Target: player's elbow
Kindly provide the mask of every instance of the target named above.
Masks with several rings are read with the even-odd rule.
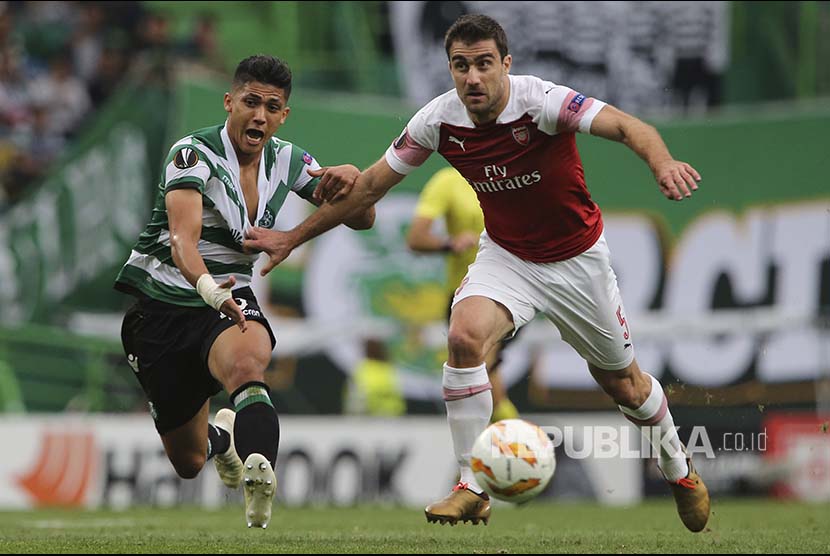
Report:
[[[349,228],[356,230],[365,230],[370,229],[374,225],[376,213],[374,205],[367,209],[357,217],[352,219],[346,223]]]
[[[407,246],[411,251],[419,253],[423,253],[428,251],[421,240],[416,236],[411,234],[407,236]]]
[[[652,125],[631,116],[627,116],[618,123],[618,133],[620,137],[618,140],[630,147],[639,138],[652,137],[656,135],[659,137],[657,130]]]
[[[410,229],[406,237],[406,243],[408,248],[413,251],[417,251],[417,243],[413,228]]]
[[[171,232],[170,237],[170,241],[171,255],[175,263],[178,267],[180,261],[182,261],[189,247],[192,247],[192,242],[187,241],[180,233]]]
[[[406,242],[409,249],[414,252],[421,253],[428,252],[428,238],[424,237],[426,235],[418,221],[416,221],[410,228],[406,238]]]

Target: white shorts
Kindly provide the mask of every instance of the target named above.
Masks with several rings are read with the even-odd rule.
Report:
[[[618,370],[629,366],[634,358],[633,344],[615,274],[610,264],[610,253],[603,233],[591,248],[576,257],[554,263],[534,263],[523,260],[498,245],[484,232],[481,237],[477,256],[453,299],[453,306],[467,297],[482,296],[504,305],[512,315],[516,331],[541,312],[559,329],[562,339],[573,347],[587,362],[601,369]]]

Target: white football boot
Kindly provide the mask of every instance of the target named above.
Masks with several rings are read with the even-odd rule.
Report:
[[[225,485],[229,488],[236,489],[242,481],[243,471],[243,464],[236,451],[233,438],[235,417],[235,412],[230,409],[225,408],[218,411],[214,420],[214,426],[228,432],[230,436],[230,444],[228,450],[222,454],[216,454],[213,458],[217,472]]]
[[[271,518],[272,503],[276,490],[276,478],[269,462],[263,455],[254,452],[246,460],[244,464],[243,481],[243,488],[246,505],[246,519],[248,527],[257,527],[266,528]]]

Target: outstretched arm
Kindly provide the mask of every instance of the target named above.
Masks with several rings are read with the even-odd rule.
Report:
[[[417,215],[413,220],[407,238],[407,245],[413,251],[421,253],[444,252],[460,253],[478,244],[479,235],[471,232],[462,232],[456,236],[446,237],[438,236],[431,231],[434,219]]]
[[[605,105],[595,117],[591,125],[590,133],[607,139],[624,143],[648,164],[662,192],[667,198],[679,201],[686,197],[691,197],[691,192],[698,189],[697,182],[701,180],[700,174],[689,164],[674,159],[656,129],[652,126],[610,105]]]
[[[306,171],[310,176],[321,178],[310,200],[315,206],[320,207],[326,200],[333,202],[342,198],[350,193],[361,173],[355,166],[348,164],[336,166],[326,167]],[[375,217],[375,209],[373,205],[364,211],[346,219],[343,223],[350,228],[356,230],[366,230],[372,227]],[[331,191],[328,199],[324,199],[323,192],[329,190]]]
[[[269,260],[260,273],[264,276],[289,255],[294,248],[344,222],[353,219],[358,219],[394,186],[402,180],[404,176],[392,170],[384,157],[360,175],[356,182],[352,191],[345,197],[323,205],[295,228],[287,232],[274,231],[257,228],[250,230],[242,246],[248,251],[263,251],[268,254]]]

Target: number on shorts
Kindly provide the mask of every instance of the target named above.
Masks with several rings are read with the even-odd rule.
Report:
[[[627,340],[630,338],[630,333],[627,322],[625,318],[622,314],[622,309],[619,305],[616,314],[620,324],[624,329],[624,339]]]

